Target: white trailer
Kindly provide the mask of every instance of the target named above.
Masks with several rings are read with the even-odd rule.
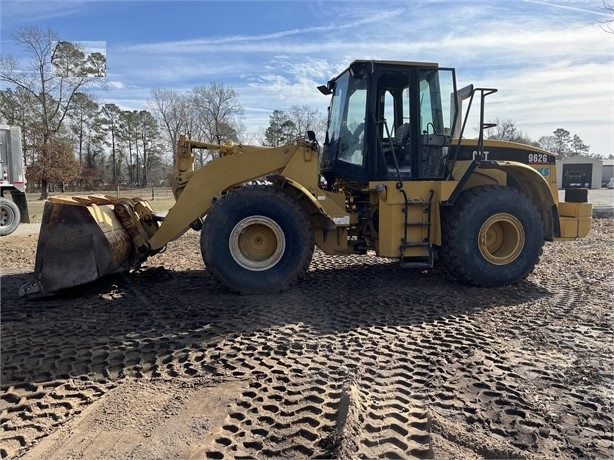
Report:
[[[21,222],[29,223],[29,216],[25,192],[26,188],[26,183],[22,149],[20,128],[16,126],[0,125],[0,236],[5,236],[13,233]],[[10,198],[5,194],[9,194]]]

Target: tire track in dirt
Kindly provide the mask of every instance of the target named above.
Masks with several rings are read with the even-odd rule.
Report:
[[[79,413],[90,404],[118,385],[110,382],[94,382],[84,377],[80,379],[70,379],[66,381],[55,381],[38,384],[22,383],[3,387],[0,397],[0,424],[2,431],[0,438],[0,456],[4,458],[13,455],[30,446]]]
[[[224,420],[208,429],[210,440],[198,447],[198,455],[207,458],[267,457],[371,457],[426,458],[464,454],[495,457],[579,456],[599,458],[613,455],[611,395],[604,394],[613,375],[604,372],[612,362],[607,316],[591,318],[583,304],[593,299],[590,293],[553,282],[540,285],[530,281],[513,288],[481,289],[452,284],[435,271],[409,273],[376,258],[327,257],[318,252],[305,279],[291,291],[274,296],[231,296],[209,279],[205,271],[148,270],[128,277],[119,277],[89,287],[84,296],[36,302],[19,300],[2,306],[2,385],[0,398],[1,456],[21,455],[50,433],[77,418],[83,409],[132,381],[243,381],[245,388],[230,402]],[[24,280],[22,274],[3,278],[3,299]],[[572,359],[585,359],[591,366],[577,367]]]

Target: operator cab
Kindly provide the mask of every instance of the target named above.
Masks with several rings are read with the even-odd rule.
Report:
[[[332,94],[328,117],[328,128],[321,158],[320,171],[330,185],[338,176],[366,185],[369,181],[384,180],[443,180],[447,174],[446,164],[458,110],[454,69],[438,67],[435,63],[405,63],[389,61],[358,61],[354,62],[337,77],[318,89],[324,94]]]

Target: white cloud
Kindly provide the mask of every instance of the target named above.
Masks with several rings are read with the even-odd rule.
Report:
[[[25,25],[43,21],[50,21],[54,19],[70,16],[75,16],[80,10],[85,1],[72,0],[60,1],[62,0],[48,1],[34,1],[28,0],[14,1],[6,0],[2,2],[0,13],[3,18],[9,18],[12,22]]]
[[[120,90],[125,89],[125,84],[121,81],[107,81],[107,86],[111,89],[116,90]]]

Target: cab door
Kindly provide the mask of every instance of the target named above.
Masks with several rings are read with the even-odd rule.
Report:
[[[412,145],[415,154],[414,156],[415,180],[440,180],[445,178],[448,172],[446,166],[456,119],[457,105],[454,69],[438,68],[440,69],[420,69],[417,101],[419,108],[419,132],[416,143]]]

